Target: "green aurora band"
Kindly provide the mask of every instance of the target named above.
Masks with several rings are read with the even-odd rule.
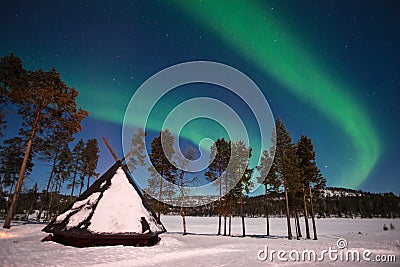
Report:
[[[263,7],[251,1],[176,1],[176,7],[188,15],[196,18],[215,32],[242,55],[255,63],[258,67],[277,80],[292,93],[304,102],[309,104],[335,123],[349,136],[357,155],[352,162],[352,169],[346,172],[345,177],[334,177],[338,185],[349,187],[357,187],[365,181],[373,168],[380,153],[380,144],[374,129],[362,108],[341,86],[319,68],[313,59],[294,37],[289,35],[287,30]]]

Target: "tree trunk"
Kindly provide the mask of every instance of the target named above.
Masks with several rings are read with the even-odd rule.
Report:
[[[73,197],[74,193],[74,192],[76,181],[77,169],[77,165],[75,167],[74,172],[72,184],[72,187],[70,196]],[[77,161],[76,159],[76,163],[77,164]]]
[[[227,234],[227,218],[226,203],[226,199],[224,202],[224,234],[222,235],[226,236]]]
[[[229,217],[229,236],[232,236],[231,228],[232,224],[232,212],[230,212]]]
[[[270,236],[269,217],[268,202],[269,195],[268,197],[268,192],[267,185],[265,185],[265,209],[266,225],[266,235],[269,236]]]
[[[61,180],[58,180],[57,184],[58,186],[57,191],[56,189],[57,195],[57,205],[56,214],[58,215],[60,211],[60,200],[59,202],[60,197],[61,183],[62,185]]]
[[[218,220],[218,230],[217,235],[221,235],[221,228],[222,220],[221,216],[222,210],[222,178],[220,178],[220,182],[219,187],[220,185],[219,196],[219,200],[218,215],[219,219]]]
[[[184,172],[182,169],[181,174],[181,200],[180,215],[182,216],[183,230],[183,235],[187,235],[186,227],[186,223],[184,209],[183,207],[185,198],[184,189]]]
[[[183,227],[183,235],[187,235],[186,227],[186,223],[185,216],[184,212],[182,212]]]
[[[90,177],[91,179],[90,174],[87,178],[87,190],[89,189],[90,181]]]
[[[301,229],[300,224],[298,213],[297,209],[295,209],[295,218],[297,226],[298,237],[302,237]]]
[[[79,197],[81,195],[84,184],[84,176],[81,180],[79,192],[79,196],[78,194]]]
[[[308,212],[306,196],[304,185],[303,183],[303,189],[302,187],[303,192],[303,196],[304,210],[305,225],[306,231],[306,239],[311,239],[310,236],[309,226],[308,221]]]
[[[159,222],[160,220],[161,215],[161,211],[162,205],[161,207],[162,199],[163,181],[162,183],[163,178],[161,174],[160,176],[160,185],[159,189],[160,187],[159,196],[159,203],[158,207],[159,206],[157,214],[158,218]]]
[[[18,200],[23,183],[24,178],[27,164],[31,150],[33,140],[35,135],[37,122],[38,121],[38,117],[37,116],[34,123],[34,127],[32,127],[32,131],[29,139],[22,164],[19,174],[17,183],[14,194],[12,200],[10,208],[8,211],[3,227],[9,229],[11,226],[11,221],[14,215],[16,208]]]
[[[288,239],[291,240],[292,238],[291,226],[290,219],[289,202],[288,198],[287,185],[287,181],[285,176],[284,179],[284,191],[286,203],[286,215],[287,221]]]
[[[294,215],[295,230],[296,235],[296,239],[299,240],[299,236],[298,232],[297,221]]]
[[[240,200],[240,208],[241,212],[242,228],[242,236],[244,237],[246,236],[245,229],[245,222],[243,206],[243,194],[242,189],[243,191],[242,185],[242,181],[240,181],[240,196],[239,194]]]
[[[224,236],[228,235],[227,234],[227,219],[228,205],[228,197],[227,199],[228,191],[227,193],[228,187],[228,176],[225,176],[225,192],[224,209]]]
[[[314,236],[314,240],[317,240],[317,233],[315,220],[315,216],[314,212],[313,203],[312,190],[310,182],[308,182],[310,197],[311,214],[312,221],[313,227]]]

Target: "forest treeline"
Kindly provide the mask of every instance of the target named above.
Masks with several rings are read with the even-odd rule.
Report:
[[[327,218],[331,217],[338,218],[400,218],[400,197],[390,193],[374,193],[342,188],[328,187],[323,192],[323,196],[314,205],[317,218]],[[263,217],[265,211],[263,205],[265,201],[264,196],[261,195],[252,197],[244,196],[244,209],[246,217]],[[272,193],[270,197],[269,206],[270,215],[274,217],[285,217],[285,206],[284,195],[281,193]],[[191,208],[185,208],[185,211],[188,216],[218,216],[218,204],[214,202],[207,205]],[[178,209],[170,206],[168,206],[167,214],[179,214]],[[239,216],[241,211],[236,207],[233,211],[233,216]],[[330,194],[330,192],[335,192],[335,194]],[[154,202],[154,199],[149,200]]]
[[[331,217],[338,218],[400,218],[400,197],[390,193],[373,193],[343,188],[327,187],[323,194],[325,196],[314,204],[317,218],[327,218]],[[16,210],[17,218],[23,220],[27,220],[29,214],[40,208],[40,201],[45,197],[46,191],[39,192],[37,186],[21,193],[19,202]],[[244,195],[244,211],[246,217],[264,217],[264,195],[250,197]],[[218,216],[218,202],[213,202],[206,205],[188,208],[184,208],[186,216],[198,216],[213,217]],[[285,203],[283,194],[272,193],[270,198],[269,207],[271,217],[285,217]],[[57,208],[60,212],[66,208],[69,203],[70,195],[66,194],[56,194],[56,192],[51,192],[48,194],[53,194],[54,202],[52,206]],[[173,207],[164,204],[165,208],[163,214],[176,215],[180,215],[180,207]],[[6,203],[6,199],[0,198],[0,210],[5,209]],[[236,206],[232,212],[233,216],[240,216],[240,210]],[[147,195],[147,200],[151,203],[156,201]],[[334,191],[334,195],[329,193]]]

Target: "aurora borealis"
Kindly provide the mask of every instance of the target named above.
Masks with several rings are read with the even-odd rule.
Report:
[[[357,152],[353,162],[354,168],[346,175],[357,178],[350,180],[344,178],[340,182],[346,186],[355,187],[360,185],[368,176],[375,164],[379,155],[380,143],[371,122],[366,113],[359,105],[358,101],[345,92],[345,88],[335,82],[333,77],[324,73],[322,69],[307,52],[278,21],[274,20],[269,10],[265,10],[261,4],[247,2],[225,1],[212,2],[186,1],[181,2],[177,1],[179,5],[184,5],[188,11],[217,33],[241,54],[253,61],[263,70],[276,79],[301,100],[307,103],[330,119],[347,134]],[[235,14],[235,19],[232,19],[232,14]]]
[[[397,14],[399,7],[398,1],[329,2],[295,1],[121,1],[114,3],[107,1],[84,1],[73,3],[46,1],[35,3],[20,1],[0,4],[3,15],[0,19],[1,42],[0,47],[1,57],[10,51],[22,58],[25,67],[31,69],[56,67],[67,84],[80,90],[79,104],[92,114],[84,123],[84,130],[78,137],[86,138],[106,136],[115,147],[122,150],[121,129],[125,110],[136,89],[148,78],[164,68],[183,62],[202,60],[221,62],[242,71],[254,81],[268,100],[275,118],[280,115],[295,140],[305,133],[313,139],[317,155],[317,163],[330,186],[358,188],[370,191],[387,191],[400,192],[400,183],[396,169],[400,162],[395,149],[400,146],[398,121],[400,113],[398,105],[400,81],[399,25]],[[250,111],[240,100],[221,89],[194,84],[178,88],[166,96],[156,107],[161,111],[170,111],[177,105],[193,97],[213,97],[227,104],[236,110],[252,133],[256,126]],[[217,124],[209,121],[194,121],[182,130],[184,137],[196,143],[212,131],[216,135],[224,132]],[[99,173],[108,168],[110,159],[105,148],[101,147]],[[161,112],[152,112],[151,130],[157,131]]]

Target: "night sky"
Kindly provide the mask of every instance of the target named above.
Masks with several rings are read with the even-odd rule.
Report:
[[[123,155],[121,137],[124,114],[131,98],[139,86],[158,71],[179,63],[202,60],[219,62],[236,68],[252,79],[262,91],[270,106],[274,117],[281,117],[295,141],[304,133],[312,138],[317,155],[317,163],[330,186],[347,187],[376,192],[390,191],[400,194],[399,157],[400,81],[400,3],[396,1],[372,1],[113,1],[23,1],[1,1],[0,6],[0,57],[6,56],[10,51],[20,57],[26,69],[48,69],[55,65],[65,82],[80,92],[78,103],[91,114],[83,123],[84,129],[76,138],[107,138],[119,155]],[[252,124],[247,108],[222,89],[216,89],[211,86],[195,84],[167,96],[158,108],[167,112],[181,101],[206,95],[225,102],[244,116],[244,121]],[[188,125],[185,137],[194,143],[211,132],[220,132],[219,125]],[[110,167],[113,161],[104,145],[100,144],[101,151],[98,172],[102,173]],[[30,178],[44,181],[47,170],[44,163],[40,163],[41,170],[33,173]],[[5,138],[14,136],[13,121],[9,121]],[[149,131],[158,131],[156,123]]]

